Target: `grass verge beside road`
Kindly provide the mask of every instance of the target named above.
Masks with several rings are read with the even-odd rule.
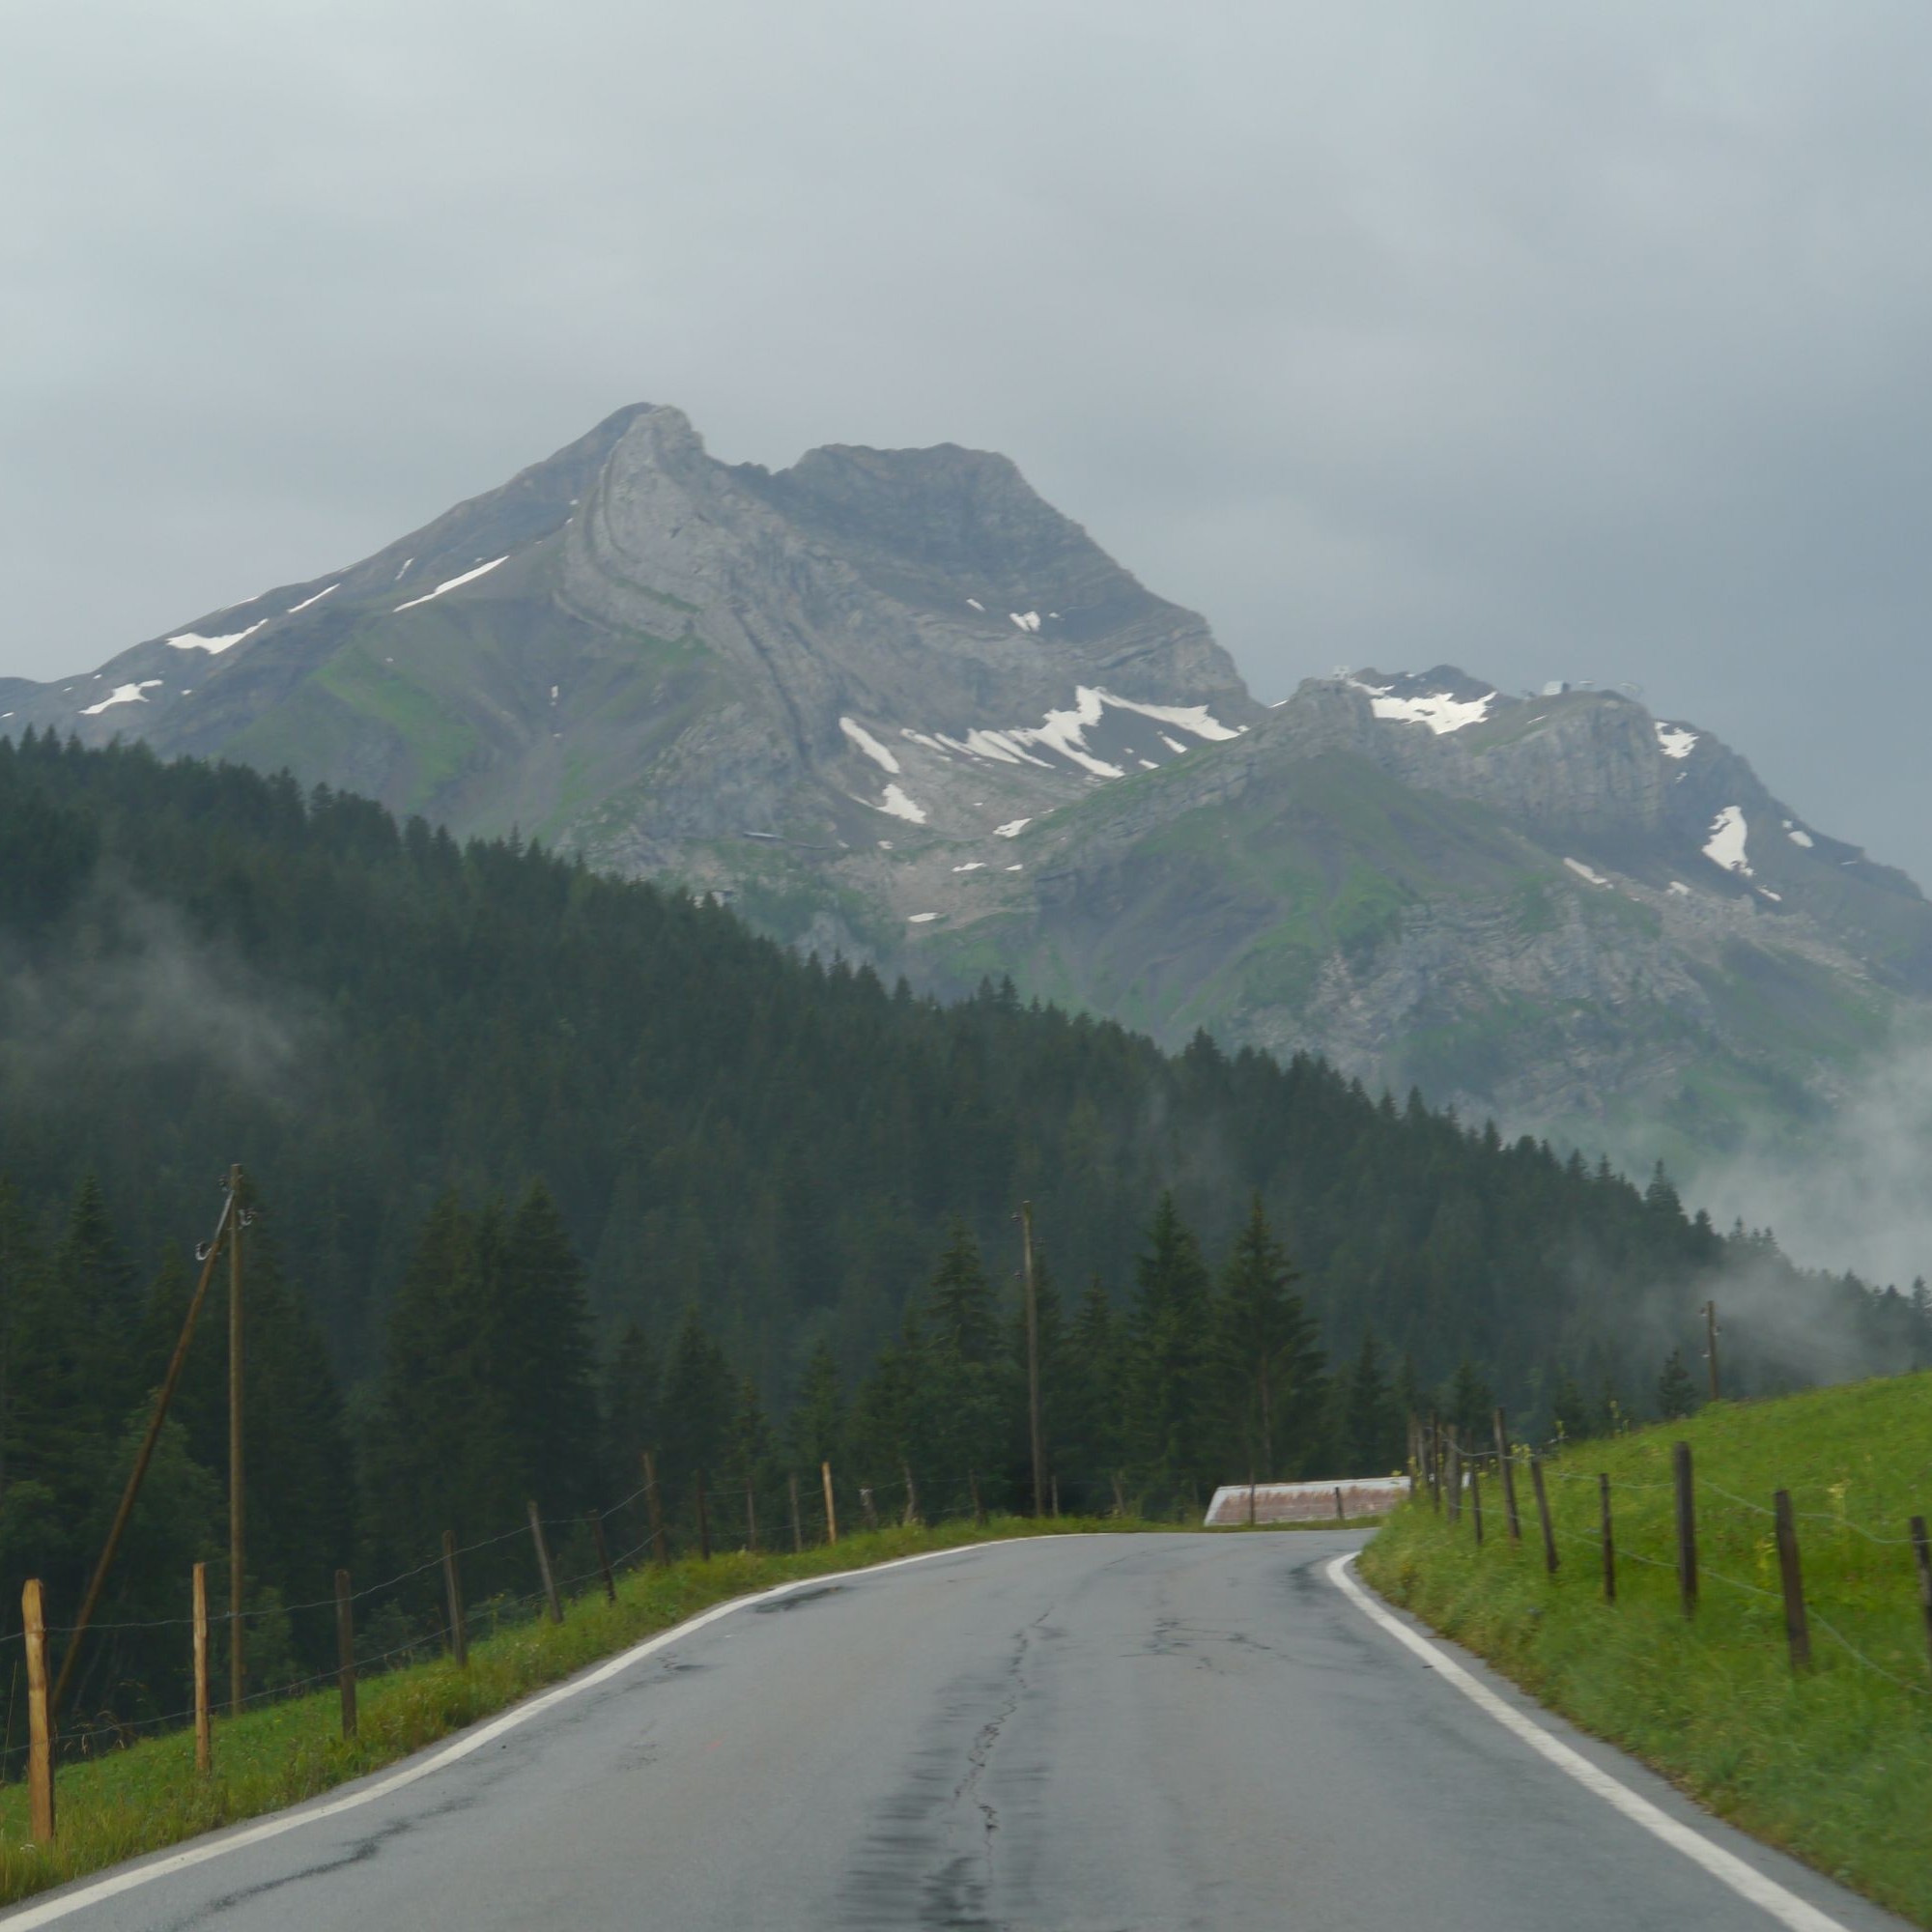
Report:
[[[1719,1814],[1918,1922],[1932,1927],[1932,1675],[1907,1519],[1932,1510],[1932,1376],[1917,1375],[1748,1405],[1716,1404],[1691,1420],[1573,1447],[1546,1464],[1560,1569],[1547,1575],[1527,1474],[1518,1473],[1524,1541],[1510,1545],[1493,1472],[1483,1474],[1484,1546],[1476,1548],[1468,1510],[1455,1525],[1421,1501],[1406,1505],[1362,1554],[1361,1573],[1381,1594],[1476,1653],[1579,1726],[1638,1755]],[[1811,1620],[1813,1669],[1795,1675],[1788,1660],[1772,1515],[1773,1493],[1791,1491]],[[1682,1613],[1675,1572],[1670,1454],[1679,1438],[1693,1446],[1700,1585],[1695,1617]],[[1612,1479],[1618,1600],[1604,1601],[1597,1474]]]
[[[61,1768],[57,1775],[57,1844],[39,1849],[29,1836],[24,1785],[0,1788],[0,1905],[225,1825],[288,1806],[396,1761],[720,1602],[781,1584],[914,1554],[1037,1534],[1175,1527],[1113,1520],[994,1519],[985,1528],[965,1521],[863,1533],[797,1554],[730,1554],[633,1571],[618,1578],[614,1604],[598,1592],[568,1603],[562,1624],[529,1623],[470,1643],[469,1665],[461,1670],[445,1659],[365,1679],[358,1686],[358,1735],[351,1742],[340,1737],[338,1695],[334,1688],[213,1722],[213,1770],[205,1777],[194,1771],[192,1730],[174,1732]]]

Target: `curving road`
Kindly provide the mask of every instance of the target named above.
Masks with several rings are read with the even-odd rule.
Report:
[[[209,1926],[231,1932],[529,1928],[1038,1928],[1064,1932],[1436,1927],[1448,1932],[1636,1932],[1652,1927],[1754,1932],[1778,1923],[1861,1932],[1900,1922],[1715,1823],[1627,1760],[1544,1718],[1537,1721],[1677,1823],[1728,1851],[1795,1911],[1755,1903],[1553,1763],[1373,1616],[1328,1574],[1354,1535],[1082,1537],[1005,1544],[857,1575],[720,1616],[528,1715],[479,1728],[453,1762],[449,1747],[306,1807],[295,1829],[248,1827],[115,1875],[128,1888],[102,1899],[98,1879],[0,1918],[0,1927],[58,1924],[77,1932]],[[1525,1701],[1463,1657],[1463,1667],[1520,1712]]]

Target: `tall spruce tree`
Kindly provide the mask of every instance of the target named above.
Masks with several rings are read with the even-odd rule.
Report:
[[[1695,1387],[1683,1360],[1681,1350],[1673,1349],[1666,1358],[1659,1378],[1657,1389],[1658,1412],[1662,1420],[1675,1420],[1690,1416],[1695,1406]]]
[[[1130,1316],[1125,1423],[1131,1463],[1139,1479],[1163,1493],[1169,1505],[1195,1501],[1222,1473],[1210,1467],[1209,1365],[1211,1360],[1211,1283],[1196,1238],[1182,1221],[1171,1193],[1161,1194],[1136,1265],[1136,1296]]]
[[[597,1492],[595,1367],[583,1271],[555,1203],[542,1182],[531,1183],[504,1228],[486,1285],[491,1378],[500,1397],[514,1463],[527,1494],[560,1515],[593,1504]]]
[[[1313,1398],[1321,1369],[1315,1325],[1292,1287],[1298,1276],[1271,1229],[1258,1194],[1223,1270],[1217,1327],[1219,1378],[1228,1391],[1236,1471],[1273,1481],[1310,1444],[1314,1432]]]
[[[634,1320],[626,1322],[606,1367],[601,1409],[604,1427],[606,1493],[610,1500],[628,1495],[642,1484],[642,1455],[657,1448],[662,1375],[657,1353],[643,1328]]]

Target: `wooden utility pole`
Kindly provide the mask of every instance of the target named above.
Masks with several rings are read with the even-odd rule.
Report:
[[[239,1202],[242,1177],[239,1163],[231,1168],[229,1185],[232,1211],[229,1243],[228,1375],[230,1488],[229,1510],[229,1584],[230,1709],[240,1713],[244,1695],[245,1661],[243,1611],[245,1589],[245,1514],[243,1412],[244,1366],[242,1212]]]
[[[1033,1211],[1030,1202],[1023,1202],[1020,1212],[1022,1226],[1025,1314],[1028,1364],[1028,1388],[1034,1508],[1036,1520],[1045,1515],[1045,1485],[1040,1399],[1037,1307],[1033,1236]]]
[[[209,1661],[210,1634],[205,1562],[196,1562],[192,1569],[192,1652],[194,1706],[195,1758],[197,1772],[206,1775],[212,1770],[212,1735]]]
[[[98,1604],[150,1462],[185,1360],[185,1356],[212,1277],[238,1206],[231,1183],[212,1240],[202,1257],[203,1265],[175,1348],[151,1414],[150,1421],[66,1648],[51,1697],[51,1710],[56,1719],[77,1662],[81,1642]]]
[[[345,1741],[353,1740],[357,1734],[356,1673],[354,1645],[354,1615],[351,1572],[339,1568],[335,1573],[335,1600],[338,1647],[338,1679],[342,1735]]]
[[[51,1846],[56,1835],[52,1753],[53,1730],[48,1684],[46,1640],[42,1585],[40,1579],[28,1579],[22,1589],[23,1633],[28,1683],[29,1753],[28,1773],[30,1826],[35,1842]]]
[[[1720,1400],[1720,1382],[1718,1339],[1719,1331],[1715,1299],[1707,1301],[1704,1307],[1707,1332],[1707,1357],[1710,1400],[1714,1402]]]
[[[829,1461],[822,1461],[821,1469],[828,1545],[836,1545],[838,1538],[833,1478]]]

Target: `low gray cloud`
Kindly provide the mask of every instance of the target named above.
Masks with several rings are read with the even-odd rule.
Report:
[[[1932,1154],[1932,1032],[1903,1029],[1883,1059],[1872,1063],[1830,1122],[1776,1145],[1755,1145],[1702,1167],[1686,1191],[1722,1225],[1741,1218],[1748,1228],[1775,1228],[1781,1248],[1807,1266],[1850,1267],[1874,1284],[1908,1288],[1916,1277],[1932,1278],[1932,1192],[1926,1181],[1927,1157]]]
[[[1339,662],[1417,668],[1446,657],[1516,687],[1561,675],[1625,681],[1739,744],[1810,819],[1932,873],[1918,778],[1932,658],[1918,646],[1931,569],[1919,526],[1931,447],[1928,71],[1932,14],[1902,5],[1380,6],[818,0],[813,6],[300,0],[273,7],[71,0],[12,17],[0,78],[0,156],[14,189],[0,311],[0,526],[8,606],[0,669],[51,676],[220,605],[355,558],[639,398],[681,404],[723,456],[781,464],[818,440],[999,446],[1157,589],[1206,611],[1264,696]]]

